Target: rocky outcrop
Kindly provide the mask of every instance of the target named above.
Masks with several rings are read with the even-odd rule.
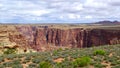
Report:
[[[18,30],[21,34],[22,35],[20,38],[22,39],[22,36],[25,38],[23,42],[25,42],[23,43],[32,47],[37,50],[41,50],[41,47],[46,46],[44,45],[49,46],[49,44],[57,46],[75,47],[87,47],[96,46],[110,44],[119,44],[120,42],[120,30],[113,30],[97,29],[88,29],[78,28],[72,29],[68,29],[64,30],[66,29],[49,28],[42,28],[32,27],[28,27],[22,26],[24,27],[17,27]],[[14,39],[13,37],[14,41],[16,41],[15,38]],[[26,39],[26,43],[25,41]],[[20,42],[22,42],[21,40]]]
[[[48,50],[50,46],[51,47],[55,46],[58,47],[78,47],[80,48],[85,47],[98,46],[103,45],[120,44],[120,30],[104,29],[86,29],[80,28],[64,29],[54,28],[33,26],[14,26],[19,34],[17,34],[9,33],[9,38],[10,42],[14,42],[18,45],[20,45],[24,47],[25,48],[32,48],[38,51],[42,50],[43,49]]]

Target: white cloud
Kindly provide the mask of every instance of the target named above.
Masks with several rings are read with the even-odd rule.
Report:
[[[117,18],[120,18],[120,12],[119,14],[120,8],[120,0],[11,0],[13,1],[7,0],[0,0],[0,20],[2,20],[2,22],[6,22],[6,20],[8,20],[7,22],[14,22],[13,20],[17,18],[17,19],[21,18],[22,22],[40,22],[48,22],[52,20],[52,22],[65,21],[67,22],[72,21],[80,21],[84,22],[86,20],[90,19],[94,21],[97,19],[104,20],[109,18],[111,19],[115,19],[120,20]]]
[[[88,16],[90,15],[84,17],[87,19],[92,19],[92,16]]]
[[[48,10],[33,10],[29,11],[25,10],[23,11],[21,12],[23,13],[17,12],[14,13],[18,14],[20,13],[21,14],[31,15],[36,16],[40,16],[51,12]]]
[[[103,1],[104,0],[96,0],[98,1],[94,0],[88,0],[84,3],[84,7],[90,9],[101,9],[101,12],[103,8],[103,10],[108,8],[109,7],[107,3],[106,3],[108,1],[105,0]],[[106,1],[106,2],[103,2],[105,1]]]
[[[80,15],[72,14],[68,14],[68,18],[71,19],[79,19],[80,17]]]
[[[0,4],[0,7],[4,6],[2,5],[4,4]]]

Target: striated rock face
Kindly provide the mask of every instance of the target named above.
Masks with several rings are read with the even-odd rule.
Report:
[[[91,30],[91,44],[94,45],[98,45],[111,44],[120,44],[120,30],[111,30],[107,29],[109,30],[99,29],[95,29]]]
[[[38,51],[42,50],[42,49],[46,50],[53,46],[60,47],[58,46],[67,47],[80,47],[78,48],[87,47],[96,46],[110,44],[120,44],[120,30],[104,29],[87,29],[79,28],[65,29],[53,28],[33,26],[14,26],[19,34],[9,34],[9,39],[11,42],[15,42],[15,43],[20,45],[24,47],[25,48],[30,47],[28,48],[32,48]],[[54,47],[53,48],[54,50]]]
[[[64,30],[65,29],[48,28],[47,29],[42,28],[38,29],[40,28],[30,27],[18,27],[21,28],[17,30],[23,34],[21,35],[25,37],[24,38],[28,41],[26,41],[27,43],[25,44],[29,45],[34,48],[38,50],[40,50],[42,46],[46,45],[49,46],[49,44],[55,45],[56,46],[60,46],[75,47],[87,47],[96,46],[108,44],[119,44],[120,42],[120,31],[118,30],[112,30],[96,29],[91,29],[93,30],[86,29],[86,30],[79,28],[72,29],[68,29]]]

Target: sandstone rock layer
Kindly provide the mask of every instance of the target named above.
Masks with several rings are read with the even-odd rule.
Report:
[[[53,46],[60,47],[58,46],[67,47],[78,47],[80,48],[85,47],[98,46],[103,45],[120,44],[120,30],[104,29],[89,29],[77,28],[67,29],[51,28],[46,27],[30,26],[11,26],[14,27],[14,31],[13,29],[11,33],[8,33],[9,36],[8,37],[10,42],[13,42],[25,48],[30,47],[28,48],[32,48],[38,51],[43,50],[41,49],[46,49]]]

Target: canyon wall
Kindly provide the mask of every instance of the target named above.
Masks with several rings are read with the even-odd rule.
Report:
[[[9,34],[9,38],[11,42],[15,42],[20,45],[23,45],[23,47],[30,47],[38,51],[42,50],[42,48],[43,46],[45,50],[46,49],[49,47],[53,46],[72,47],[78,47],[80,48],[85,47],[98,46],[103,45],[120,44],[120,30],[104,29],[87,29],[79,28],[65,29],[53,28],[43,27],[27,26],[17,26],[15,27],[16,29],[20,34],[17,35],[13,34]],[[47,47],[44,47],[45,46]]]

